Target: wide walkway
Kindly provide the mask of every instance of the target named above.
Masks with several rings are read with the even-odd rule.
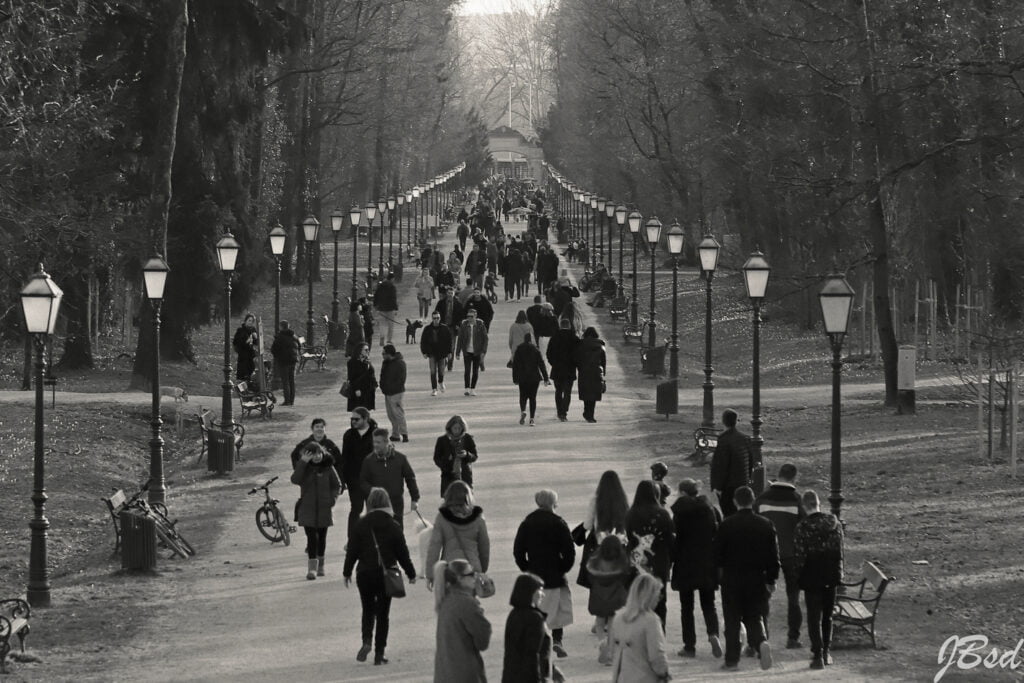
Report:
[[[341,576],[347,498],[340,500],[328,542],[327,577],[307,582],[301,532],[291,547],[268,544],[253,526],[254,499],[245,497],[249,486],[272,475],[281,477],[274,490],[286,511],[292,508],[298,489],[288,483],[290,446],[308,434],[309,419],[317,415],[328,419],[328,434],[339,441],[348,417],[335,387],[316,396],[300,395],[290,412],[301,417],[288,423],[284,407],[274,421],[255,428],[261,441],[279,444],[265,470],[247,462],[227,480],[210,480],[210,494],[226,496],[236,504],[215,547],[203,548],[188,568],[187,589],[155,597],[151,625],[127,646],[123,667],[107,672],[105,680],[143,677],[147,680],[296,681],[432,681],[435,631],[432,597],[422,581],[411,587],[407,598],[393,602],[387,666],[354,661],[360,642],[360,604],[356,587],[345,589]],[[406,399],[412,441],[398,447],[410,457],[422,492],[421,511],[432,520],[439,500],[439,475],[431,459],[434,441],[451,415],[464,415],[479,447],[480,458],[475,468],[475,494],[487,517],[492,545],[491,572],[499,592],[483,603],[495,632],[485,657],[489,681],[500,681],[507,600],[517,571],[512,558],[512,543],[519,521],[534,508],[533,493],[540,488],[554,488],[560,495],[558,511],[572,527],[581,521],[600,473],[609,467],[618,470],[631,498],[637,482],[647,476],[651,459],[637,440],[637,416],[648,409],[622,388],[622,367],[614,350],[608,349],[608,396],[597,407],[597,424],[584,423],[580,404],[574,401],[568,423],[559,423],[554,416],[552,388],[542,387],[536,428],[518,425],[517,392],[507,368],[507,329],[522,305],[497,303],[489,353],[476,398],[463,396],[460,371],[449,376],[447,393],[432,399],[425,362],[416,347],[404,345],[404,329],[396,341],[410,368]],[[607,681],[611,671],[597,664],[597,643],[586,608],[587,593],[575,585],[576,569],[571,573],[576,623],[566,629],[565,644],[570,656],[558,662],[570,681]],[[725,674],[702,641],[696,660],[683,660],[674,654],[681,646],[677,594],[669,593],[669,644],[675,680],[766,678],[751,659],[743,660],[740,673]],[[791,653],[777,647],[777,663],[767,677],[787,681],[809,676],[806,651]],[[415,309],[409,277],[402,286],[401,318],[411,317]],[[415,515],[408,515],[405,526],[418,570]],[[851,671],[837,666],[828,676],[847,680]],[[381,400],[377,420],[387,425]],[[379,368],[379,347],[371,355]]]

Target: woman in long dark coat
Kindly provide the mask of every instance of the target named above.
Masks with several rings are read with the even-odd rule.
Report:
[[[473,474],[471,464],[478,459],[477,447],[473,438],[467,431],[467,424],[461,416],[455,415],[446,423],[445,434],[439,437],[435,443],[434,456],[434,462],[441,472],[441,494],[443,498],[449,485],[455,481],[463,481],[472,488],[473,484]]]
[[[628,540],[627,548],[631,554],[633,565],[639,569],[655,576],[661,581],[661,596],[655,611],[659,615],[664,630],[666,618],[666,596],[665,587],[668,583],[674,554],[674,528],[673,521],[669,513],[660,503],[660,494],[656,484],[651,480],[642,480],[637,487],[632,504],[626,518],[626,528]]]
[[[575,364],[578,370],[578,394],[580,399],[584,404],[583,417],[587,422],[592,423],[597,422],[594,415],[597,402],[601,400],[605,384],[606,358],[604,344],[594,327],[588,327],[575,351]]]
[[[375,409],[375,393],[378,386],[373,366],[369,359],[369,345],[361,344],[355,357],[349,359],[347,363],[347,376],[349,384],[349,392],[347,406],[349,412],[361,406],[371,411]]]
[[[317,576],[324,576],[324,560],[328,528],[333,525],[333,508],[341,490],[341,481],[335,469],[333,457],[316,442],[311,442],[304,447],[302,453],[296,463],[290,479],[292,483],[300,486],[300,498],[296,507],[296,522],[304,528],[307,538],[306,550],[308,559],[307,579],[315,580]]]
[[[245,314],[243,323],[236,331],[233,337],[232,344],[237,354],[236,373],[236,378],[241,381],[249,381],[256,368],[256,358],[258,354],[258,336],[256,328],[256,317],[251,314]]]
[[[360,304],[356,302],[350,303],[350,311],[348,321],[348,337],[346,341],[346,350],[345,355],[349,358],[353,358],[358,356],[359,350],[364,342],[363,320],[360,311]]]
[[[531,427],[535,425],[535,419],[537,400],[537,394],[540,382],[542,378],[546,387],[550,383],[545,363],[539,350],[533,343],[531,334],[528,332],[523,335],[523,342],[516,347],[512,360],[513,382],[519,386],[519,403],[521,414],[519,424],[523,425],[527,417],[527,403],[529,407],[529,423]]]

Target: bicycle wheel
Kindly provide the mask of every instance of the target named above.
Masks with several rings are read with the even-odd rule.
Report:
[[[156,523],[156,533],[158,538],[164,546],[173,551],[175,554],[184,559],[188,559],[189,556],[186,550],[180,545],[177,542],[160,523]]]
[[[276,509],[266,503],[256,511],[256,523],[260,532],[265,538],[273,543],[278,542],[282,540],[278,529],[275,513]]]
[[[286,546],[290,545],[290,535],[288,523],[284,515],[276,506],[274,509],[274,514],[276,521],[277,527],[284,545]]]
[[[194,548],[176,528],[173,525],[170,529],[170,536],[186,551],[189,556],[193,556],[196,554]]]

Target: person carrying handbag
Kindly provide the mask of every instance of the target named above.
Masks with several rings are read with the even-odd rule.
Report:
[[[489,566],[490,544],[486,521],[479,506],[474,505],[472,490],[464,481],[454,481],[445,492],[445,498],[435,522],[426,558],[427,565],[431,566],[441,559],[450,560],[457,558],[466,559],[477,573],[477,585],[476,596],[489,597],[494,594],[494,583],[486,574]],[[433,588],[433,582],[428,579],[428,588]]]
[[[385,581],[385,570],[400,565],[405,572],[410,584],[415,584],[416,574],[401,526],[394,520],[389,494],[383,488],[373,487],[366,500],[367,514],[359,520],[350,536],[343,571],[345,588],[350,587],[353,568],[358,567],[356,582],[362,605],[362,645],[356,656],[357,661],[365,661],[372,648],[374,652],[374,665],[383,665],[389,661],[384,657],[389,631],[389,616],[392,597],[388,593]]]

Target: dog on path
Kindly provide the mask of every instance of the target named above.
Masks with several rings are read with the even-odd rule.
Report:
[[[187,392],[184,388],[171,386],[162,386],[160,390],[161,396],[174,398],[176,404],[177,403],[189,402],[189,397]]]
[[[414,320],[406,319],[407,326],[406,329],[406,344],[412,344],[416,343],[416,338],[417,330],[423,327],[423,322],[420,320]]]

